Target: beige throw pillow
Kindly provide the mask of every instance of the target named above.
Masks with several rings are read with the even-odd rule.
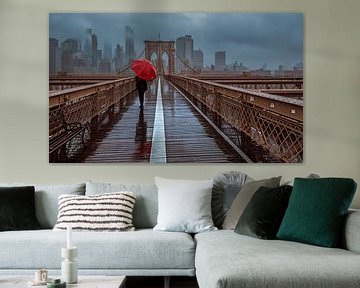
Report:
[[[272,178],[249,182],[243,185],[240,191],[237,195],[232,204],[224,220],[222,227],[228,230],[234,230],[239,219],[250,200],[257,190],[262,186],[272,188],[278,187],[282,176]]]
[[[132,221],[132,214],[135,201],[135,197],[133,192],[123,191],[122,192],[106,193],[98,195],[86,196],[69,195],[65,194],[59,196],[58,204],[59,208],[58,220],[53,230],[56,231],[66,230],[69,225],[72,226],[73,231],[133,231],[134,227]]]

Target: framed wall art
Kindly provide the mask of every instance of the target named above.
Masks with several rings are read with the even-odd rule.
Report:
[[[50,13],[49,18],[49,162],[54,163],[286,163],[303,163],[303,13]]]

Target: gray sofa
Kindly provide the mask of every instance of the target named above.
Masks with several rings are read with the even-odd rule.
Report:
[[[261,240],[237,234],[230,230],[223,230],[200,233],[194,236],[186,233],[153,231],[157,218],[157,190],[155,185],[137,185],[111,184],[89,182],[85,184],[52,186],[35,185],[35,201],[37,214],[42,230],[0,232],[0,275],[13,274],[29,274],[40,268],[47,268],[51,275],[59,274],[61,262],[60,248],[66,246],[66,232],[56,232],[51,230],[55,223],[57,212],[57,198],[61,193],[83,194],[90,195],[127,190],[135,192],[136,200],[133,215],[133,221],[136,228],[135,232],[73,232],[73,242],[78,248],[78,258],[79,274],[94,274],[144,276],[171,276],[196,276],[200,288],[265,287],[360,287],[360,211],[349,211],[345,225],[343,249],[325,248],[298,243],[276,240]]]

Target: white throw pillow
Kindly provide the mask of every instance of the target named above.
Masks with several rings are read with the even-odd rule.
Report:
[[[59,209],[58,220],[53,230],[57,231],[64,230],[70,225],[74,231],[133,231],[134,227],[132,221],[132,213],[135,202],[134,193],[125,191],[123,192],[107,193],[99,195],[85,196],[70,195],[64,194],[59,196]]]
[[[155,177],[155,182],[158,189],[158,211],[157,224],[154,228],[154,230],[183,232],[194,233],[217,230],[213,222],[211,212],[211,204],[213,180],[204,180],[200,181],[196,180],[184,180],[166,179],[158,177]]]

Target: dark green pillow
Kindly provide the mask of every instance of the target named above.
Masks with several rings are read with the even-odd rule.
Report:
[[[238,222],[234,231],[239,234],[245,235],[257,238],[266,239],[274,239],[277,233],[286,210],[292,189],[288,184],[277,188],[260,187],[255,193],[247,205]]]
[[[295,178],[293,189],[285,215],[277,234],[277,238],[283,240],[295,241],[325,247],[337,247],[339,243],[340,238],[345,216],[350,206],[356,190],[356,182],[348,178],[323,178],[313,179]]]
[[[40,228],[35,212],[35,190],[33,186],[27,186],[25,187],[0,187],[0,231],[23,230],[31,230]]]

